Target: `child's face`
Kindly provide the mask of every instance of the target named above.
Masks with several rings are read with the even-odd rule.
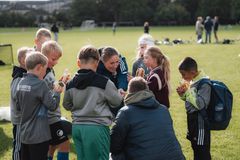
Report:
[[[148,54],[144,53],[144,63],[148,68],[153,69],[157,66],[157,64],[156,59],[151,56]]]
[[[57,64],[60,57],[61,57],[59,53],[55,52],[51,52],[53,53],[49,53],[49,55],[47,55],[48,61],[48,68],[52,68]]]
[[[189,82],[195,78],[197,74],[197,71],[189,71],[179,70],[179,71],[181,74],[183,79]]]
[[[141,56],[145,55],[144,54],[145,49],[146,51],[147,45],[145,44],[140,44],[139,47],[139,51]]]
[[[35,39],[35,43],[37,51],[41,52],[42,44],[47,41],[51,40],[51,38],[49,37],[42,37],[38,39]]]

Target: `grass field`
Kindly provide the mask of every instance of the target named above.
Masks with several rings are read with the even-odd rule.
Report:
[[[240,87],[240,41],[229,45],[217,44],[209,44],[199,45],[194,42],[196,37],[193,26],[191,27],[152,27],[150,32],[155,39],[161,40],[164,38],[170,38],[170,40],[178,38],[192,42],[188,44],[168,46],[164,45],[159,46],[164,53],[169,57],[171,65],[171,75],[172,93],[170,97],[171,105],[170,112],[174,122],[174,126],[177,137],[181,144],[184,153],[187,159],[193,159],[192,152],[189,141],[186,140],[186,116],[183,102],[178,97],[175,91],[181,77],[177,70],[177,66],[181,59],[187,56],[191,56],[197,60],[199,64],[199,68],[201,68],[213,79],[217,79],[225,82],[232,92],[234,96],[234,103],[231,123],[227,130],[223,131],[216,131],[212,132],[211,151],[213,160],[236,160],[240,159],[239,150],[240,152],[240,111],[239,107]],[[112,35],[111,28],[103,28],[95,29],[91,31],[81,32],[79,28],[75,28],[72,30],[64,31],[60,30],[59,38],[59,42],[63,48],[64,54],[55,68],[56,76],[60,77],[64,69],[67,67],[72,74],[77,70],[76,63],[76,57],[77,53],[82,46],[87,44],[91,44],[97,47],[108,45],[116,47],[127,59],[130,71],[136,54],[137,40],[142,33],[142,28],[133,27],[135,28],[118,28],[115,36]],[[34,46],[33,41],[35,33],[37,29],[33,28],[23,30],[18,28],[6,29],[0,29],[0,43],[10,43],[13,45],[14,57],[16,63],[16,50],[22,46]],[[0,160],[10,160],[12,147],[12,127],[10,123],[0,122]],[[0,67],[0,106],[9,106],[9,88],[11,80],[11,74],[12,66]],[[233,26],[233,28],[226,30],[220,26],[219,35],[220,41],[225,38],[232,39],[236,39],[240,38],[240,26]],[[70,156],[71,160],[76,159],[73,144]],[[70,119],[70,113],[62,109],[62,114]],[[213,36],[211,41],[215,42]],[[1,60],[1,52],[0,55]]]

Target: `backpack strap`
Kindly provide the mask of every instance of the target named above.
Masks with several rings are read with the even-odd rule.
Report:
[[[209,121],[207,111],[208,110],[204,107],[203,109],[199,110],[199,112],[207,126],[209,126]],[[199,83],[196,88],[197,90],[198,91],[201,87],[203,84],[209,84],[209,85],[212,89],[211,84],[212,84],[210,79],[204,78],[200,80]],[[203,101],[205,106],[206,106],[206,105],[205,101]]]

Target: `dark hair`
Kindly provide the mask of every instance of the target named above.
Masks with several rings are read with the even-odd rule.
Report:
[[[138,92],[143,90],[148,89],[147,81],[141,77],[134,77],[134,78],[130,80],[128,87],[128,92],[131,93]]]
[[[108,61],[111,57],[115,55],[119,55],[118,51],[114,48],[112,47],[106,47],[102,49],[101,58],[103,62],[104,62]]]
[[[90,45],[89,45],[82,47],[79,52],[78,57],[79,60],[89,61],[90,59],[99,61],[100,58],[99,53],[97,49],[97,48],[94,47]]]
[[[180,63],[178,67],[179,70],[188,71],[193,71],[191,70],[196,71],[198,70],[198,68],[197,63],[194,59],[190,57],[187,57],[183,59]]]

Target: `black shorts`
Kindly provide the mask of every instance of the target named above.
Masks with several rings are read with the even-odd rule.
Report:
[[[50,125],[50,129],[52,138],[50,141],[50,145],[57,145],[62,143],[68,140],[68,135],[71,135],[72,127],[72,123],[68,121],[64,120],[60,120],[62,121],[59,121]]]

